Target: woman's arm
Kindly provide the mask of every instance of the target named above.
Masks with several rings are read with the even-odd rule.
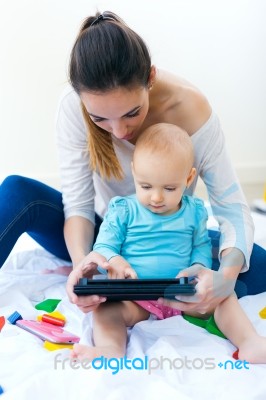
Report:
[[[195,150],[195,161],[200,175],[206,185],[208,191],[210,203],[215,219],[218,221],[221,234],[220,238],[219,249],[215,249],[222,260],[225,249],[236,248],[243,254],[244,258],[232,258],[232,267],[236,267],[235,262],[237,261],[238,266],[243,272],[248,269],[249,264],[249,260],[253,245],[254,233],[254,227],[248,206],[225,145],[225,140],[218,117],[213,113],[208,122],[197,132],[192,137]],[[238,275],[237,268],[234,268],[235,274]],[[224,273],[229,274],[228,270]]]
[[[80,100],[76,93],[70,89],[65,93],[60,102],[56,120],[56,136],[58,152],[61,183],[61,189],[63,197],[64,211],[66,220],[72,217],[82,217],[90,221],[94,225],[95,215],[95,210],[94,203],[95,193],[93,181],[93,172],[90,167],[90,162],[88,149],[87,132],[81,111]]]
[[[89,158],[87,138],[87,131],[82,116],[79,98],[72,88],[68,88],[63,95],[59,105],[56,121],[56,126],[57,142],[63,199],[65,218],[64,234],[67,247],[72,260],[74,269],[69,276],[67,284],[67,292],[70,300],[78,306],[82,311],[87,312],[96,308],[101,302],[107,300],[98,296],[86,296],[78,297],[73,292],[73,288],[80,278],[85,277],[91,278],[96,271],[98,265],[108,265],[105,258],[96,253],[90,253],[94,236],[94,220],[95,216],[94,203],[95,192],[93,182],[93,174],[89,165]]]
[[[91,221],[79,216],[74,216],[69,218],[65,221],[64,230],[65,241],[73,264],[73,269],[84,259],[87,254],[91,251],[93,242],[94,234],[94,226]]]

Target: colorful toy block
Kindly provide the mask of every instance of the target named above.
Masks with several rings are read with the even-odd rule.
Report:
[[[23,319],[21,315],[16,311],[10,315],[7,319],[11,324],[15,325],[18,320],[22,320]]]
[[[232,357],[237,360],[239,359],[238,355],[239,351],[238,349],[233,353]]]
[[[256,209],[261,212],[266,213],[266,185],[265,185],[263,194],[263,198],[261,199],[255,199],[252,204],[252,206]]]
[[[47,299],[40,303],[39,303],[36,305],[35,306],[36,309],[39,310],[47,311],[49,313],[54,311],[61,300],[62,299]]]
[[[0,333],[5,324],[5,317],[4,316],[0,316]]]
[[[259,313],[259,315],[262,319],[266,319],[266,307],[264,307]]]
[[[52,343],[48,341],[45,341],[43,347],[49,351],[53,351],[66,348],[71,349],[73,348],[73,344],[60,344]]]

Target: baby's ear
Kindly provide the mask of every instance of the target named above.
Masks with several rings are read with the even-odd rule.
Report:
[[[196,170],[193,166],[193,168],[191,168],[191,170],[187,179],[187,182],[186,187],[189,188],[189,187],[192,183],[196,175]]]

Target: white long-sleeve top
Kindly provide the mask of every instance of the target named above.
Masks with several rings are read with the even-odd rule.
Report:
[[[61,188],[63,195],[64,210],[66,219],[72,216],[81,216],[94,222],[95,212],[104,217],[110,199],[116,196],[125,196],[135,193],[134,181],[131,172],[131,163],[134,145],[126,141],[113,138],[114,149],[124,172],[124,179],[119,181],[113,178],[109,180],[101,178],[98,172],[93,172],[90,167],[89,162],[88,142],[87,138],[88,134],[82,114],[79,97],[71,87],[65,90],[60,101],[56,121],[57,142],[61,177]],[[195,180],[185,194],[193,195],[198,176],[202,178],[207,188],[213,213],[219,224],[221,235],[219,253],[229,247],[235,247],[241,250],[245,257],[246,263],[241,272],[248,270],[250,256],[253,244],[254,227],[250,212],[235,172],[226,149],[224,135],[217,115],[213,111],[211,116],[202,127],[191,136],[194,147],[195,158],[194,163],[197,173]]]

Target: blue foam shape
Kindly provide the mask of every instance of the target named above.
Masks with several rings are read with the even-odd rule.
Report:
[[[15,325],[16,321],[23,319],[21,315],[16,311],[13,313],[7,318],[10,323],[14,325]]]

